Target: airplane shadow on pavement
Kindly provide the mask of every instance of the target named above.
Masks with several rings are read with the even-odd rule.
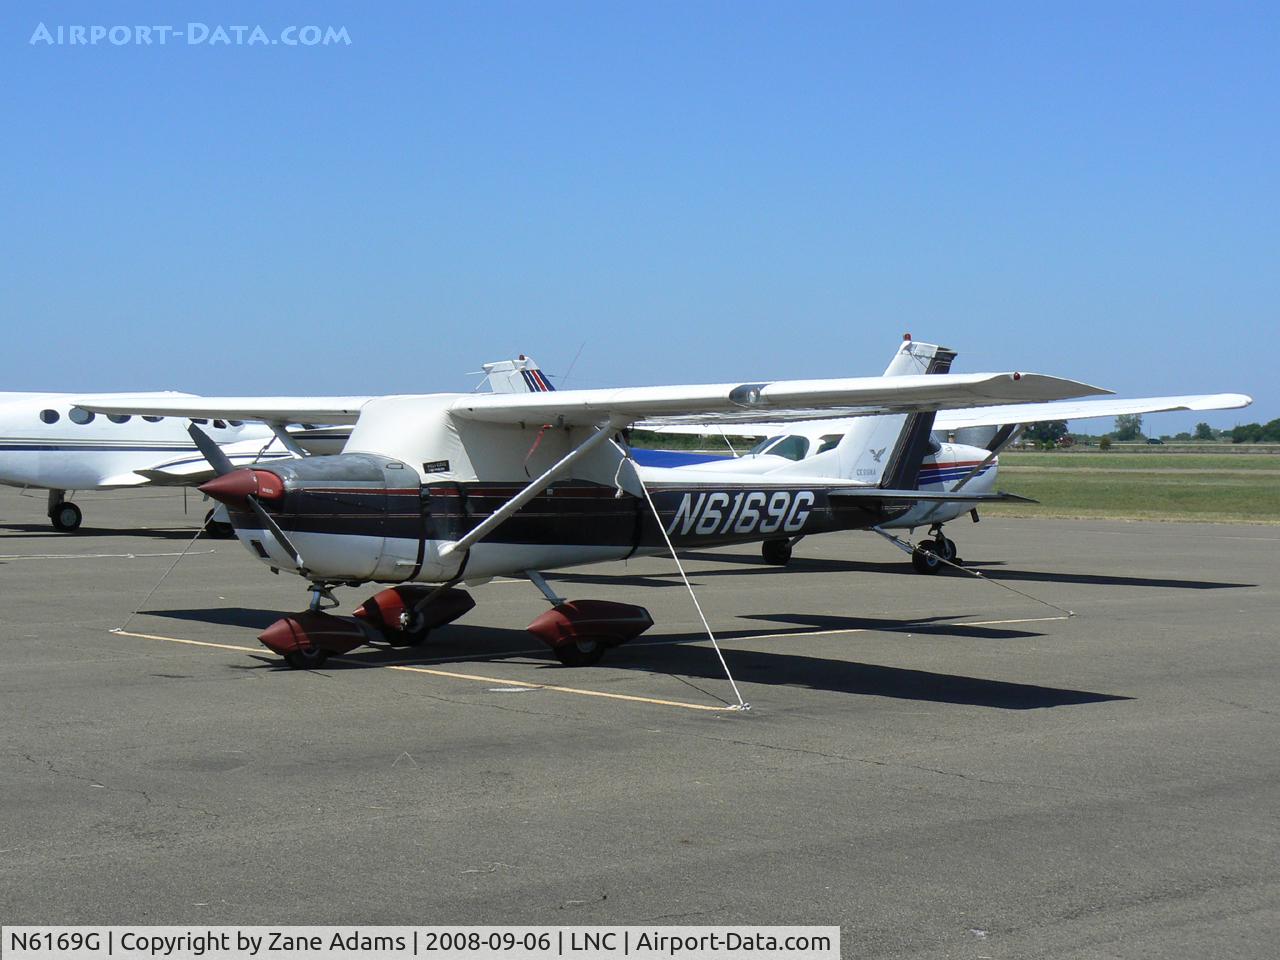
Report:
[[[985,578],[994,580],[1053,582],[1111,586],[1129,586],[1183,589],[1222,589],[1255,587],[1256,583],[1169,578],[1081,574],[1009,569],[1004,561],[980,561],[962,560],[962,565],[982,572]],[[886,562],[793,558],[788,567],[766,566],[759,557],[748,555],[693,552],[681,555],[684,559],[754,566],[767,573],[806,572],[893,573],[909,576],[918,576],[907,561]],[[690,571],[691,579],[714,576],[737,575],[742,571],[734,569],[705,570]],[[945,569],[934,576],[966,577],[961,571]],[[557,579],[571,579],[557,574]],[[679,575],[672,571],[677,583]]]
[[[781,614],[750,617],[794,625],[776,632],[777,650],[726,649],[725,655],[736,678],[743,683],[801,687],[836,693],[1013,710],[1023,710],[1128,700],[1127,696],[1065,688],[1059,688],[889,666],[789,652],[787,633],[805,634],[815,629],[866,630],[992,639],[1022,639],[1041,635],[1034,632],[945,621],[945,617],[929,617],[902,621]],[[325,673],[402,663],[450,661],[440,669],[477,668],[486,661],[507,659],[518,653],[522,659],[546,660],[536,670],[552,675],[545,682],[590,686],[594,668],[565,668],[558,664],[522,629],[485,627],[456,623],[435,632],[425,646],[411,649],[360,649],[323,667]],[[718,660],[700,632],[641,639],[610,651],[598,670],[618,670],[670,675],[687,682],[723,683],[725,677]],[[148,611],[146,615],[256,629],[270,625],[282,612],[257,609],[216,608],[204,610]],[[264,649],[257,665],[238,669],[289,669]],[[761,635],[761,629],[720,631],[721,641]]]
[[[80,539],[90,540],[103,537],[134,537],[163,540],[191,540],[196,534],[196,528],[109,528],[83,527],[71,533],[57,531],[45,523],[0,523],[0,542],[7,540],[27,540],[72,542]]]
[[[733,651],[726,651],[726,658],[736,678],[742,683],[797,686],[837,693],[1013,710],[1023,710],[1127,700],[1131,697],[1081,690],[1050,687],[797,654],[784,651]],[[615,649],[606,663],[608,667],[669,674],[712,681],[726,679],[714,652],[704,647],[672,645],[647,648],[637,646]]]

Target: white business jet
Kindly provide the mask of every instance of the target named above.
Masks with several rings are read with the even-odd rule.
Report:
[[[318,427],[307,424],[246,422],[239,419],[93,413],[75,406],[80,393],[0,393],[0,484],[48,491],[47,514],[55,530],[73,533],[82,525],[84,511],[67,497],[78,491],[121,489],[142,486],[194,486],[211,478],[215,473],[186,430],[192,421],[201,426],[234,466],[248,466],[304,456],[339,453],[350,432],[350,426]],[[483,364],[485,383],[493,393],[545,392],[553,389],[534,361],[523,355],[516,359]],[[218,506],[204,518],[212,535],[232,535],[224,507]],[[157,402],[195,397],[189,393],[167,392],[97,395],[99,399],[125,396]],[[357,409],[368,397],[337,398],[337,402]]]

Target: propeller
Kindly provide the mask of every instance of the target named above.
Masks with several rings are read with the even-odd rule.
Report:
[[[219,445],[193,422],[188,425],[188,432],[197,447],[206,460],[215,471],[215,475],[219,477],[232,472],[236,469]]]
[[[218,444],[194,423],[188,426],[188,432],[198,449],[215,471],[216,477],[198,487],[202,492],[224,503],[244,503],[273,535],[278,543],[290,554],[299,573],[307,577],[308,571],[300,553],[276,521],[261,505],[259,498],[263,496],[273,499],[283,496],[283,486],[278,477],[269,471],[235,467]],[[262,482],[259,473],[269,477],[277,484],[267,488]]]

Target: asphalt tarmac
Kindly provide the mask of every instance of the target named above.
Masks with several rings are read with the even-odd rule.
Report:
[[[189,540],[203,505],[184,518],[180,492],[82,497],[87,527],[75,537],[55,534],[43,518],[43,499],[0,490],[0,920],[6,923],[529,923],[584,924],[840,923],[847,957],[1275,957],[1280,936],[1280,527],[987,519],[950,528],[965,561],[994,580],[1076,614],[959,574],[915,575],[901,553],[868,533],[805,540],[789,570],[761,566],[754,547],[694,553],[687,566],[750,710],[726,711],[734,695],[669,559],[567,570],[551,582],[567,595],[646,604],[658,625],[596,668],[561,668],[522,630],[547,604],[529,583],[500,580],[474,589],[478,607],[411,657],[365,650],[314,673],[287,670],[254,639],[277,616],[306,606],[302,580],[272,575],[235,542]],[[340,590],[345,610],[373,591]]]

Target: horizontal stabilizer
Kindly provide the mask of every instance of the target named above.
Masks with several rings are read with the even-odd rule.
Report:
[[[964,503],[1005,502],[1038,503],[1039,501],[1014,494],[999,492],[995,493],[927,492],[916,490],[893,490],[874,487],[861,487],[857,488],[835,489],[827,491],[830,497],[858,497],[866,499],[883,500],[898,502],[960,502]]]

